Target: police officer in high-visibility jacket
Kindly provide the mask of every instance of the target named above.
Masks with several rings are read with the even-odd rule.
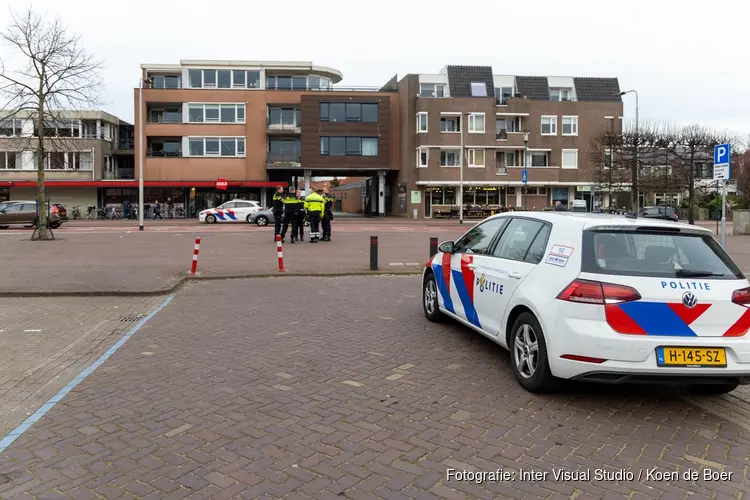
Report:
[[[320,239],[319,225],[323,215],[324,214],[325,204],[324,198],[312,187],[309,194],[305,198],[304,207],[307,212],[310,223],[310,243],[317,243]]]
[[[272,212],[274,219],[274,241],[276,236],[281,234],[281,229],[284,210],[284,205],[283,201],[284,199],[283,192],[284,190],[282,186],[277,186],[276,191],[274,194],[272,201]]]
[[[321,241],[331,241],[331,221],[333,217],[332,208],[334,200],[329,194],[328,188],[324,188],[322,195],[325,203],[324,208],[324,212],[322,222],[322,237]]]
[[[284,242],[286,234],[290,224],[292,225],[291,243],[295,242],[298,232],[299,211],[303,209],[303,201],[299,199],[292,190],[283,200],[284,208],[284,218],[283,227],[281,233],[282,242]]]

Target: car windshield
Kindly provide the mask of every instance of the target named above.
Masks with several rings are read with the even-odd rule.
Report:
[[[674,278],[707,277],[732,280],[745,278],[741,271],[711,235],[690,234],[665,231],[656,229],[648,231],[632,230],[600,230],[592,229],[583,231],[582,271],[590,273],[631,276]]]

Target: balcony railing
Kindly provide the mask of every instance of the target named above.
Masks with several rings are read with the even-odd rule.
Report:
[[[120,139],[118,143],[118,148],[122,150],[130,150],[134,149],[135,143],[135,139],[131,138],[126,138],[128,139]]]
[[[182,157],[182,153],[181,149],[179,150],[170,151],[160,150],[155,151],[149,150],[147,152],[147,156],[156,157]]]
[[[156,123],[175,124],[182,123],[183,119],[182,114],[166,114],[164,115],[149,115],[147,119],[147,123]]]
[[[505,166],[497,166],[496,169],[496,175],[507,175],[508,171],[507,167]]]
[[[371,87],[363,86],[345,87],[333,86],[327,87],[295,86],[280,88],[276,87],[272,88],[265,88],[262,90],[297,91],[332,92],[397,92],[397,89],[389,87]],[[178,83],[160,84],[154,84],[146,83],[143,88],[154,89],[167,89],[169,90],[194,88],[179,82]],[[195,88],[195,90],[225,90],[238,87],[223,87],[214,86],[208,87]],[[249,88],[246,90],[259,90],[260,86],[255,88]]]
[[[507,130],[503,129],[496,131],[496,139],[499,140],[506,140],[508,139],[508,135]]]
[[[267,152],[267,163],[271,164],[288,163],[301,163],[301,152]]]
[[[281,123],[275,122],[277,123],[268,122],[267,127],[269,131],[299,131],[301,124],[289,123]]]
[[[126,169],[120,168],[115,172],[109,172],[107,171],[103,172],[103,180],[135,180],[135,170],[131,168],[132,169]]]

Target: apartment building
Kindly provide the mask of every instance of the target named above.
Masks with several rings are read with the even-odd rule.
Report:
[[[252,199],[268,206],[271,192],[278,185],[307,189],[313,176],[373,176],[381,188],[375,200],[377,211],[385,214],[390,204],[386,187],[388,175],[393,180],[399,168],[399,100],[396,88],[346,88],[338,85],[343,77],[341,71],[307,62],[181,60],[179,64],[142,64],[142,89],[134,89],[136,124],[144,116],[143,131],[136,127],[136,136],[143,141],[143,151],[136,143],[136,158],[144,160],[145,203],[169,198],[178,206],[185,206],[187,217],[232,198]]]
[[[623,107],[618,80],[614,78],[527,76],[496,74],[490,66],[447,66],[437,74],[408,74],[397,83],[400,108],[401,163],[394,188],[398,194],[393,203],[394,212],[411,217],[456,217],[461,203],[466,217],[483,217],[504,207],[540,209],[560,201],[566,205],[575,199],[585,199],[590,207],[606,206],[605,193],[598,191],[592,174],[594,166],[585,153],[593,138],[607,129],[621,130]],[[527,174],[526,184],[521,181],[524,170]]]
[[[65,111],[55,110],[50,112],[49,116],[40,132],[33,114],[21,111],[0,117],[0,201],[19,199],[36,199],[38,161],[36,149],[40,133],[45,139],[45,156],[42,160],[44,165],[47,193],[53,203],[61,203],[70,208],[81,205],[82,213],[87,206],[100,206],[108,187],[134,181],[134,130],[133,126],[108,113],[101,111]]]

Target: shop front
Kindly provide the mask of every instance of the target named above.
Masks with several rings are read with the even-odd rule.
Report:
[[[471,186],[463,188],[463,213],[465,219],[481,219],[515,205],[517,188],[502,186]],[[454,186],[425,187],[423,199],[424,203],[424,213],[426,218],[459,218],[459,188]]]
[[[0,188],[0,202],[9,201],[10,199],[10,189],[8,188]]]

